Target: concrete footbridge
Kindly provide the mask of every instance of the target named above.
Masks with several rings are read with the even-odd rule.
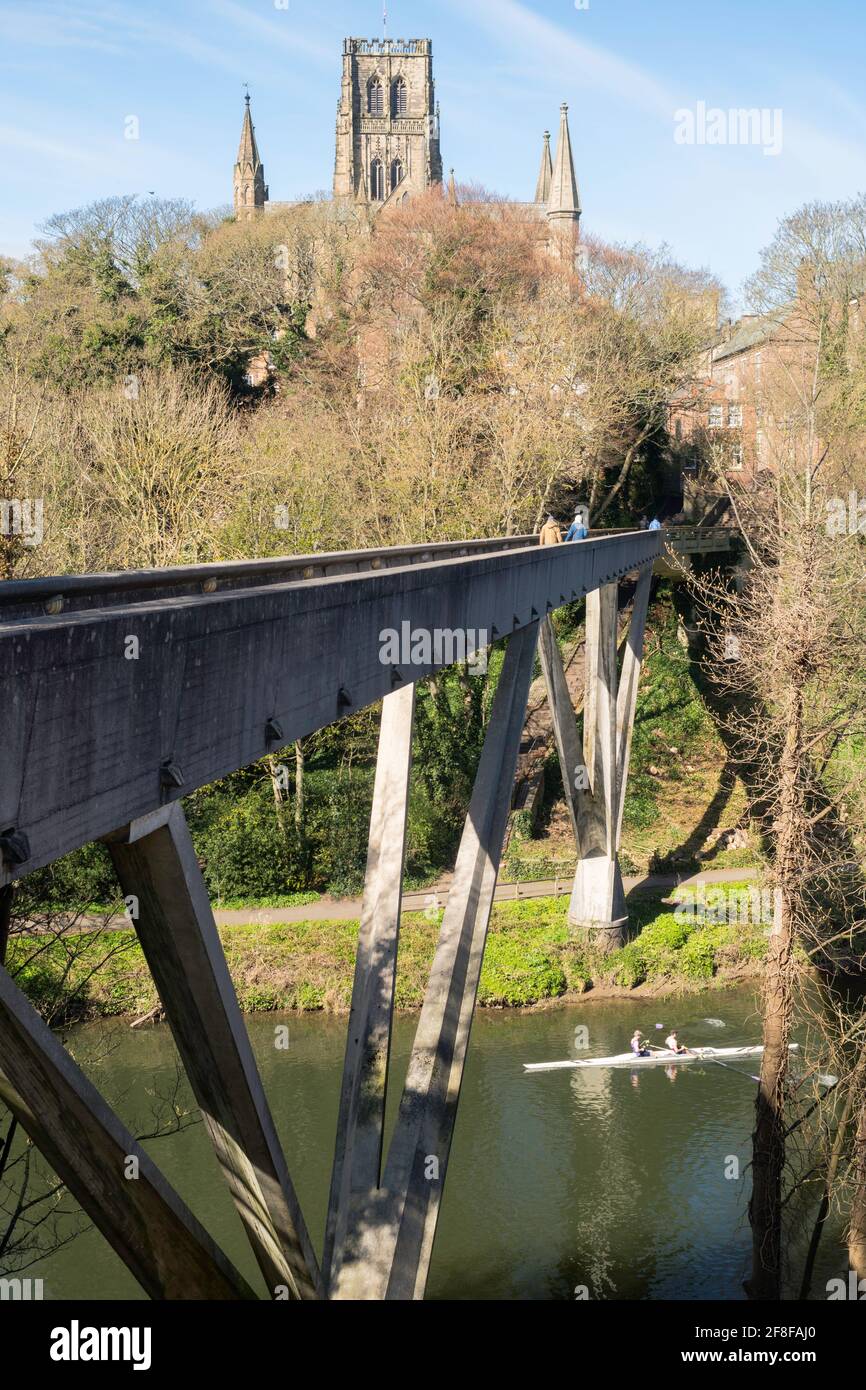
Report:
[[[578,854],[569,910],[571,924],[609,947],[621,943],[627,917],[617,858],[651,577],[665,550],[665,532],[595,534],[581,543],[543,547],[531,536],[0,584],[0,911],[15,881],[90,841],[106,843],[188,1077],[269,1294],[273,1299],[403,1299],[424,1297],[535,656],[540,655]],[[382,707],[366,876],[324,1246],[320,1259],[308,1234],[252,1052],[182,808],[183,796],[378,701]],[[38,1015],[5,969],[0,968],[0,1097],[151,1298],[258,1298]],[[487,649],[508,639],[390,1148],[383,1145],[417,683],[458,660],[483,672]],[[549,614],[586,597],[586,699],[581,741]],[[622,662],[617,659],[617,585],[637,579]]]

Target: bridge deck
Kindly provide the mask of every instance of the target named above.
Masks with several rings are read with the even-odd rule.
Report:
[[[11,829],[26,840],[25,858],[0,870],[0,883],[21,875],[170,802],[449,664],[411,645],[398,663],[383,656],[383,633],[464,634],[468,647],[484,647],[578,597],[655,561],[662,549],[662,534],[636,531],[566,546],[542,547],[526,538],[305,557],[167,571],[0,584],[0,744],[5,775],[0,783],[0,835]],[[64,598],[60,613],[51,611],[51,597]]]

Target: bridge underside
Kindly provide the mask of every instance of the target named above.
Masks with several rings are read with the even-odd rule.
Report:
[[[0,585],[0,744],[0,888],[91,840],[106,841],[126,898],[138,904],[133,921],[183,1063],[268,1292],[274,1298],[420,1298],[426,1284],[536,651],[544,672],[579,858],[569,920],[607,947],[620,942],[626,918],[617,855],[652,566],[662,549],[659,535],[645,532],[541,549],[526,538],[137,575]],[[279,1144],[180,803],[182,796],[356,710],[383,701],[365,886],[323,1256],[318,1260]],[[146,1290],[153,1298],[247,1298],[256,1296],[94,1089],[6,972],[0,968],[0,1097]],[[412,635],[462,633],[470,650],[509,638],[391,1142],[383,1153],[416,684],[450,661],[437,641],[412,643]],[[548,613],[585,594],[587,602],[587,686],[582,745]],[[639,572],[622,669],[617,664],[617,584]],[[396,659],[388,632],[410,639]],[[138,1160],[138,1181],[127,1180],[130,1158]]]

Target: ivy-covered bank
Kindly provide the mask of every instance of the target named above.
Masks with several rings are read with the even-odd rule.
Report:
[[[758,922],[703,920],[677,913],[672,902],[646,895],[631,910],[636,933],[626,946],[609,957],[596,957],[568,936],[566,897],[497,904],[492,915],[478,999],[483,1007],[524,1007],[586,993],[674,992],[739,980],[753,971],[766,946],[766,929]],[[358,922],[308,921],[224,928],[220,933],[243,1011],[300,1010],[347,1011],[350,1002]],[[135,936],[130,931],[107,931],[52,942],[26,937],[12,938],[9,964],[30,999],[57,1022],[146,1013],[158,1004],[155,991]],[[396,1003],[402,1010],[421,1006],[442,913],[405,914],[401,931]],[[724,897],[732,903],[739,887],[731,884]],[[736,918],[740,913],[716,910],[716,916]]]

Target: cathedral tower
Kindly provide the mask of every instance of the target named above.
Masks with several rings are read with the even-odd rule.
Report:
[[[234,170],[234,208],[237,215],[251,217],[256,210],[261,211],[268,200],[268,189],[264,180],[264,169],[258,151],[250,109],[250,98],[248,93],[245,98],[245,109],[238,155]]]
[[[356,200],[378,211],[386,202],[397,203],[442,181],[438,109],[436,104],[432,64],[432,42],[428,39],[413,40],[348,38],[344,41],[342,91],[338,108],[334,184],[334,198]]]

